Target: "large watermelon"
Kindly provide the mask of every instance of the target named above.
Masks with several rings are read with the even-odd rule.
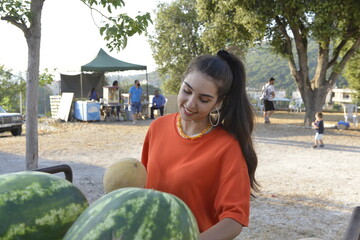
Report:
[[[110,193],[97,200],[86,210],[81,215],[72,226],[66,234],[63,240],[111,240],[115,239],[130,240],[197,240],[199,235],[197,223],[192,213],[183,201],[173,195],[153,190],[140,188],[121,188]]]
[[[89,205],[87,200],[81,191],[71,183],[64,179],[47,173],[31,171],[22,172],[0,175],[0,240],[13,240],[17,239],[26,240],[51,240],[62,239],[66,232],[77,218]]]

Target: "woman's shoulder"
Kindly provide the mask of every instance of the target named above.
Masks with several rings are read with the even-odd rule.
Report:
[[[232,134],[228,132],[220,126],[219,126],[214,129],[210,133],[208,137],[212,139],[210,140],[213,141],[217,143],[221,143],[221,145],[234,145],[238,144],[238,143],[236,139]]]
[[[173,114],[169,114],[159,117],[151,122],[150,127],[154,128],[163,127],[169,125],[170,125],[170,123],[175,121],[177,113],[171,113]]]

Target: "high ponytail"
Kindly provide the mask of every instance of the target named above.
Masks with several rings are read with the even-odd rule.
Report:
[[[253,190],[257,192],[259,185],[255,178],[255,173],[257,166],[258,160],[253,146],[252,135],[254,124],[254,113],[251,105],[248,99],[246,91],[246,79],[245,68],[241,60],[234,55],[224,50],[220,50],[216,56],[210,55],[203,55],[196,58],[189,64],[186,74],[195,70],[199,71],[209,76],[218,87],[218,102],[222,102],[220,110],[220,123],[225,130],[236,138],[242,151],[248,168],[248,172],[250,180],[250,185]]]
[[[257,182],[255,178],[255,172],[257,167],[258,161],[254,148],[252,138],[252,133],[254,126],[254,114],[253,109],[248,99],[246,91],[246,74],[244,65],[240,59],[224,50],[221,50],[216,54],[228,64],[232,72],[233,77],[231,87],[227,94],[224,95],[222,109],[220,116],[220,121],[224,125],[222,125],[225,130],[236,137],[243,152],[247,164],[249,177],[250,177],[250,183],[253,190],[258,191],[259,184]]]

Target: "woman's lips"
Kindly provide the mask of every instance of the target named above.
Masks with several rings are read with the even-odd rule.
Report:
[[[194,115],[194,113],[188,110],[184,107],[184,113],[186,116],[190,116]]]

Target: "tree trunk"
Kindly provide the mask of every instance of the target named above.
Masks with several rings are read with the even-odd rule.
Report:
[[[26,169],[28,170],[38,168],[38,98],[39,75],[40,57],[40,52],[41,30],[41,16],[43,4],[43,0],[31,0],[31,11],[33,15],[30,28],[25,32],[25,36],[27,41],[28,47],[28,66],[27,73],[26,106]]]
[[[292,75],[295,80],[305,105],[306,111],[304,122],[304,126],[311,126],[311,124],[315,119],[315,112],[321,112],[325,103],[327,94],[331,89],[335,83],[336,77],[334,77],[334,81],[326,81],[326,74],[329,68],[328,64],[329,56],[329,47],[322,48],[319,43],[319,51],[316,71],[314,76],[311,82],[308,75],[307,58],[307,49],[305,45],[302,45],[303,41],[299,36],[295,41],[297,45],[297,51],[299,62],[299,70],[296,70],[296,67],[294,61],[289,61],[289,65],[291,70]]]
[[[323,87],[323,88],[313,90],[308,88],[307,88],[302,92],[300,92],[305,105],[306,111],[305,117],[304,120],[304,126],[310,126],[313,121],[315,120],[315,113],[317,112],[321,112],[325,104],[326,96],[328,92],[327,88]]]

